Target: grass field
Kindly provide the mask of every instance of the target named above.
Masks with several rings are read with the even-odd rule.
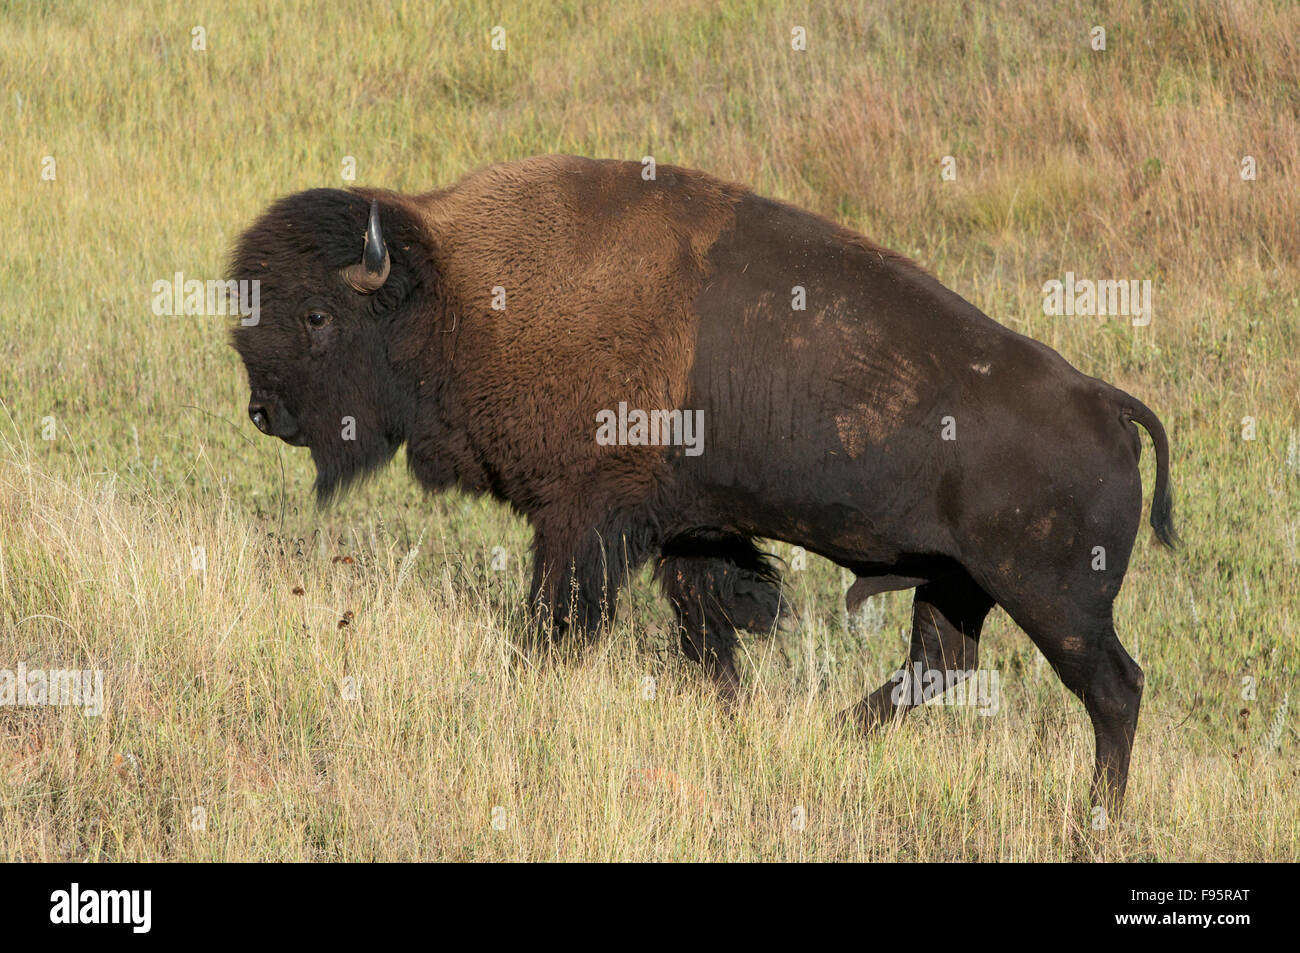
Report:
[[[819,8],[779,2],[545,3],[340,3],[321,6],[0,3],[0,202],[9,223],[0,262],[0,667],[101,669],[104,713],[49,706],[0,706],[0,860],[444,859],[917,860],[1295,860],[1300,854],[1300,638],[1300,188],[1300,8],[1285,2],[934,4],[896,0]],[[1083,710],[1000,609],[986,626],[980,667],[1001,673],[998,714],[934,705],[868,742],[842,732],[831,717],[885,679],[906,655],[910,592],[885,595],[846,619],[847,575],[815,558],[786,578],[804,621],[799,631],[745,642],[750,699],[729,716],[668,634],[669,609],[642,574],[601,646],[580,658],[535,667],[514,652],[525,622],[527,527],[493,502],[455,494],[424,498],[398,464],[328,512],[313,507],[309,454],[258,436],[246,418],[247,384],[221,318],[153,314],[154,281],[221,277],[232,240],[274,196],[344,181],[345,156],[355,159],[356,183],[420,192],[493,162],[552,151],[697,166],[832,217],[912,256],[989,314],[1152,405],[1170,431],[1180,551],[1159,548],[1144,525],[1117,609],[1117,629],[1148,677],[1125,817],[1093,831],[1087,799],[1093,735]],[[1042,286],[1065,275],[1152,281],[1152,321],[1044,315]],[[493,26],[505,26],[506,50],[491,49]],[[806,28],[807,50],[792,50],[793,27]]]

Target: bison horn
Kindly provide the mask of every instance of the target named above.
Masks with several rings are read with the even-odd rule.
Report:
[[[374,199],[371,204],[362,259],[360,263],[351,265],[341,270],[341,276],[355,290],[362,293],[372,293],[381,287],[389,275],[391,264],[389,254],[381,232],[378,201]]]

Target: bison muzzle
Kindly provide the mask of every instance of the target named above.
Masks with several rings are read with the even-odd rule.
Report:
[[[1157,458],[1151,523],[1160,541],[1173,545],[1167,436],[1152,410],[1121,390],[1077,371],[1053,350],[996,323],[911,261],[820,217],[691,170],[661,166],[648,178],[637,163],[544,156],[486,168],[446,190],[411,196],[369,189],[308,191],[280,199],[240,238],[230,277],[261,282],[260,320],[232,333],[250,380],[250,416],[259,430],[311,451],[322,501],[385,462],[405,443],[410,471],[429,490],[455,485],[509,502],[534,529],[532,592],[542,634],[595,636],[631,571],[649,559],[679,622],[681,646],[730,694],[739,686],[733,656],[738,630],[765,631],[790,623],[776,565],[755,544],[773,538],[806,548],[855,573],[849,607],[880,591],[915,588],[911,649],[902,671],[969,672],[975,668],[982,620],[997,603],[1023,628],[1088,711],[1095,730],[1094,802],[1117,808],[1124,791],[1143,686],[1143,672],[1120,644],[1111,616],[1142,515],[1138,423],[1150,434]],[[893,678],[852,710],[852,718],[869,729],[927,700],[926,689],[900,694]]]

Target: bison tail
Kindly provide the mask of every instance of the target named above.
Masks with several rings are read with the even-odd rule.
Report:
[[[1174,527],[1172,515],[1173,503],[1169,477],[1169,450],[1167,437],[1164,428],[1154,412],[1130,395],[1122,394],[1124,402],[1122,416],[1141,425],[1151,437],[1156,457],[1156,478],[1150,520],[1151,525],[1159,541],[1166,546],[1172,548],[1179,542],[1179,537]]]

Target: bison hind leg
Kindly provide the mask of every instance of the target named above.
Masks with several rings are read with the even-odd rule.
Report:
[[[665,544],[654,574],[672,605],[677,618],[683,654],[702,665],[724,694],[735,695],[740,688],[734,660],[738,629],[759,633],[791,627],[795,617],[792,608],[782,595],[779,572],[770,557],[760,552],[750,538],[719,532],[693,532],[675,537]]]
[[[1013,618],[1022,626],[1068,689],[1082,701],[1092,723],[1095,743],[1095,764],[1091,792],[1092,808],[1102,807],[1111,820],[1119,813],[1124,797],[1144,684],[1144,672],[1120,643],[1108,607],[1104,613],[1094,607],[1092,612],[1079,612],[1068,618],[1058,613],[1029,614],[1012,612]]]
[[[856,595],[866,598],[862,592],[885,581],[883,591],[904,588],[903,582],[919,582],[913,601],[911,641],[907,663],[874,692],[845,714],[845,719],[868,731],[920,704],[970,676],[978,663],[978,642],[984,619],[995,602],[961,567],[954,567],[940,577],[927,581],[900,576],[878,577],[867,582]],[[848,601],[852,605],[855,594],[851,588]]]

